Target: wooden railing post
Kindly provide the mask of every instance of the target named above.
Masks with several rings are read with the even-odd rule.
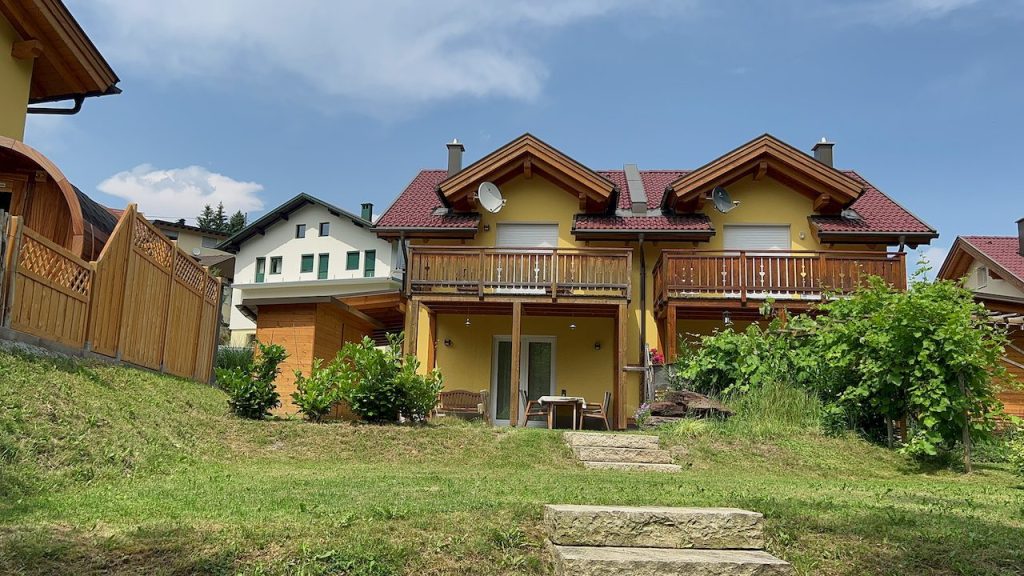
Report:
[[[550,267],[550,293],[552,298],[555,299],[558,297],[558,273],[560,269],[560,259],[561,257],[557,249],[553,249]]]
[[[485,251],[481,248],[478,253],[478,266],[477,279],[478,297],[482,299],[484,295],[484,273]]]
[[[906,252],[898,252],[897,280],[896,278],[898,289],[905,291],[907,288]]]
[[[740,296],[741,302],[745,303],[747,300],[748,276],[748,268],[747,270],[748,263],[746,251],[740,251],[740,264],[741,272],[739,280],[740,286]]]

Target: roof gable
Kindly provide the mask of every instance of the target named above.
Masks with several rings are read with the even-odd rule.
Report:
[[[845,174],[768,134],[764,134],[693,171],[683,175],[668,185],[663,200],[663,207],[682,213],[699,211],[707,194],[716,186],[726,186],[749,175],[759,179],[767,175],[804,194],[813,198],[815,212],[833,214],[838,213],[859,197],[863,190],[861,183]]]
[[[957,238],[937,274],[937,278],[956,280],[964,276],[974,261],[978,261],[995,271],[998,275],[1024,293],[1024,257],[1019,252],[1019,238],[1015,236],[961,236]]]
[[[326,209],[331,215],[351,220],[353,224],[361,228],[372,228],[372,223],[344,210],[311,195],[301,193],[282,204],[247,226],[217,246],[217,249],[235,253],[242,244],[257,234],[264,235],[266,230],[281,220],[287,221],[292,213],[308,205],[317,205]]]
[[[528,177],[538,174],[551,180],[579,198],[581,210],[592,213],[606,211],[611,204],[616,188],[614,183],[537,138],[527,133],[484,157],[440,183],[438,191],[444,204],[459,211],[472,211],[476,208],[475,193],[481,183],[489,181],[499,184],[519,175]]]

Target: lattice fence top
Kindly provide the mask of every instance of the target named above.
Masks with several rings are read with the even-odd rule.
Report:
[[[92,287],[92,276],[91,269],[52,249],[26,233],[22,238],[21,250],[18,263],[20,269],[26,270],[51,281],[56,285],[87,297],[90,295]]]
[[[196,291],[201,293],[204,289],[204,281],[208,279],[207,275],[202,266],[180,253],[174,261],[174,272],[175,278]]]
[[[141,216],[137,216],[134,223],[132,237],[133,245],[145,254],[149,256],[165,268],[171,267],[173,253],[172,245],[157,232],[150,228],[144,221]]]
[[[207,279],[205,289],[205,297],[207,300],[216,301],[217,299],[217,283],[216,279],[212,278],[211,276],[207,276]]]

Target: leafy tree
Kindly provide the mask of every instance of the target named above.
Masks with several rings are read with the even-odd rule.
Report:
[[[916,274],[907,292],[895,290],[876,276],[849,297],[833,299],[820,307],[825,313],[818,320],[817,342],[821,359],[828,368],[847,376],[829,380],[834,389],[822,391],[855,418],[884,417],[888,422],[908,416],[913,426],[904,451],[917,456],[932,455],[961,443],[965,454],[965,468],[970,471],[971,442],[991,434],[998,405],[994,383],[1007,375],[999,360],[1004,353],[1005,333],[985,320],[987,313],[960,284],[950,281],[925,282],[923,269]]]
[[[230,234],[235,234],[244,228],[247,223],[247,215],[238,210],[231,217],[228,223],[227,229],[224,231]]]

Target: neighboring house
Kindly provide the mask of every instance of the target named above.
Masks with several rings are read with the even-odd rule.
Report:
[[[866,273],[879,274],[901,289],[906,283],[904,247],[929,243],[938,234],[855,172],[832,168],[832,143],[818,143],[813,157],[765,134],[695,170],[641,170],[630,164],[619,170],[596,171],[527,133],[463,169],[461,143],[448,144],[448,169],[421,171],[377,222],[376,233],[409,251],[405,277],[407,350],[417,355],[426,367],[439,367],[448,389],[490,390],[490,413],[496,422],[519,423],[523,391],[531,399],[561,391],[597,403],[610,391],[614,426],[622,429],[644,397],[641,373],[627,368],[643,366],[645,346],[664,349],[671,360],[680,336],[757,320],[759,306],[769,297],[793,311],[807,309],[821,299],[822,289],[851,290]],[[476,196],[484,182],[496,184],[506,203],[496,214],[484,209]],[[716,209],[711,192],[723,186],[730,198],[718,197],[722,211]]]
[[[229,234],[204,230],[199,227],[186,224],[184,219],[173,221],[157,220],[151,220],[155,227],[171,240],[175,240],[179,247],[185,251],[197,257],[205,256],[224,255],[224,251],[217,249],[220,244],[230,236]]]
[[[283,399],[291,394],[294,369],[307,371],[315,358],[331,360],[345,341],[359,340],[364,336],[382,336],[385,331],[400,331],[403,317],[399,281],[393,279],[393,248],[388,242],[378,239],[372,231],[372,204],[362,204],[362,214],[357,216],[307,194],[300,194],[275,208],[222,243],[218,248],[234,254],[236,259],[230,325],[232,346],[250,345],[254,339],[283,345],[290,355],[277,382]],[[285,401],[284,412],[293,411],[290,402]]]
[[[55,165],[40,153],[22,142],[27,113],[77,113],[87,97],[119,93],[118,78],[60,0],[0,0],[0,150],[0,209],[22,217],[28,226],[58,244],[87,259],[95,259],[117,222],[108,211],[73,186]],[[56,110],[45,104],[69,100],[70,105]]]
[[[1008,371],[1019,382],[1024,382],[1024,218],[1017,222],[1018,236],[961,236],[957,238],[937,274],[937,278],[954,280],[963,279],[964,287],[973,292],[976,300],[984,304],[993,314],[992,321],[1005,326],[1010,340],[1004,359]],[[1006,390],[999,395],[1008,413],[1024,417],[1024,392],[1017,390]]]

